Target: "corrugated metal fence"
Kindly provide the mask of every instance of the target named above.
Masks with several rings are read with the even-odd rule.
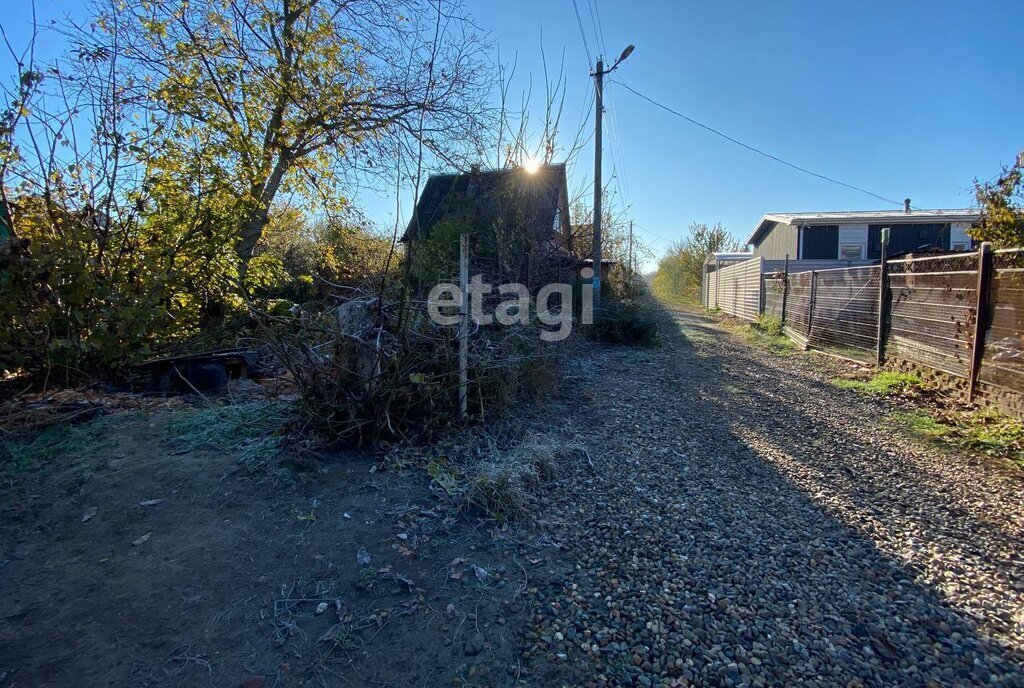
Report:
[[[968,394],[973,396],[978,385],[1024,395],[1024,249],[992,251],[985,244],[979,251],[961,254],[904,258],[887,261],[884,273],[887,288],[882,290],[883,269],[878,265],[787,273],[783,271],[760,275],[764,262],[756,259],[727,267],[711,278],[716,296],[718,307],[725,312],[751,321],[761,314],[781,319],[785,334],[803,347],[829,349],[874,362],[878,356],[927,367],[967,381]],[[1024,396],[1014,410],[1024,412]],[[877,346],[880,325],[883,336],[882,347]],[[879,322],[879,308],[884,309],[883,323]]]
[[[718,271],[717,290],[718,307],[725,312],[747,320],[755,320],[761,311],[762,277],[763,259],[759,257],[751,260],[725,267]]]

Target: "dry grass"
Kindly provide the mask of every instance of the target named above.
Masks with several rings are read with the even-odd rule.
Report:
[[[588,461],[586,449],[577,441],[534,432],[527,433],[521,440],[501,444],[492,437],[479,431],[475,433],[462,433],[457,438],[438,444],[435,454],[424,466],[435,484],[435,490],[464,512],[501,522],[522,518],[534,512],[534,494],[542,484],[558,477],[563,467],[573,462]],[[400,466],[408,466],[409,462],[399,457],[392,458]]]
[[[465,503],[472,510],[480,512],[499,521],[509,520],[527,515],[531,512],[531,496],[541,484],[557,477],[560,463],[578,460],[584,452],[582,446],[573,441],[563,441],[546,435],[530,434],[518,445],[506,451],[498,451],[489,459],[478,463],[470,476],[464,496]]]

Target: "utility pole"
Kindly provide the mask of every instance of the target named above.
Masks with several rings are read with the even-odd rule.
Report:
[[[603,60],[599,57],[596,64],[595,77],[595,160],[593,218],[592,224],[593,230],[593,307],[596,313],[601,307],[601,276],[602,254],[601,219],[602,135],[603,97]]]
[[[602,246],[601,223],[601,201],[602,187],[601,183],[602,165],[602,126],[603,104],[603,78],[605,74],[609,74],[634,51],[634,47],[631,43],[623,51],[620,56],[610,68],[605,71],[602,57],[598,58],[593,76],[595,77],[595,164],[593,218],[593,265],[594,275],[592,279],[593,291],[593,307],[595,312],[600,309],[601,288]]]

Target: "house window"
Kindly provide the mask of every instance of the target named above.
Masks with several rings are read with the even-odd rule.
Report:
[[[863,259],[863,244],[842,244],[840,247],[839,258],[845,260],[859,260]]]

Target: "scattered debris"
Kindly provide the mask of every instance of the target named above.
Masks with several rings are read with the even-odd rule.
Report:
[[[81,518],[81,522],[85,523],[89,521],[96,515],[98,511],[98,507],[94,506],[90,506],[85,509]]]
[[[316,615],[321,615],[327,610],[328,606],[328,602],[320,602],[316,607],[314,613]]]
[[[486,582],[489,580],[490,576],[489,572],[485,569],[473,563],[472,569],[476,578],[482,582]]]
[[[132,546],[138,546],[144,543],[149,540],[152,534],[151,532],[147,532],[147,533],[138,538],[132,542]]]
[[[247,378],[250,370],[256,364],[256,352],[240,349],[229,349],[153,359],[137,365],[134,369],[144,377],[149,377],[142,385],[146,391],[190,393],[215,390],[225,387],[229,380]]]
[[[356,558],[357,562],[360,566],[369,566],[371,562],[371,556],[365,548],[361,546],[357,552]]]
[[[149,499],[138,502],[140,507],[145,507],[154,506],[159,504],[165,501],[164,499]]]

